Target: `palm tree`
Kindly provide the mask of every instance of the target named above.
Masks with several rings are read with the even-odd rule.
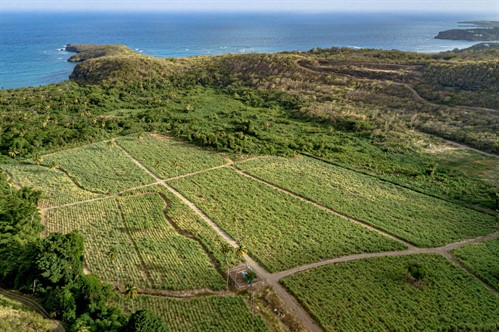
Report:
[[[227,242],[223,242],[221,246],[221,250],[224,255],[226,265],[227,269],[227,285],[226,287],[228,291],[229,285],[229,265],[228,260],[229,254],[231,254],[233,253],[233,249]]]
[[[38,166],[43,162],[43,158],[40,156],[36,156],[33,160]]]
[[[242,244],[240,244],[236,250],[236,256],[239,258],[243,258],[245,254],[246,255],[248,251],[246,247]]]
[[[132,312],[134,312],[134,300],[137,296],[138,295],[137,290],[133,282],[132,282],[125,284],[125,289],[123,293],[124,296],[131,301],[132,305]]]

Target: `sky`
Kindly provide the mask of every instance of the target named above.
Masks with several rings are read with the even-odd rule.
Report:
[[[499,0],[251,0],[247,1],[239,0],[0,0],[0,10],[5,11],[261,11],[265,12],[270,11],[330,12],[339,11],[409,11],[414,12],[418,11],[435,12],[483,12],[499,16]]]

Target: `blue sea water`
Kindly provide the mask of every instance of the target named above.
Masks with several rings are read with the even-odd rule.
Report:
[[[67,79],[74,66],[66,61],[70,54],[61,49],[68,43],[110,43],[123,44],[144,54],[161,57],[177,57],[248,52],[272,52],[311,49],[315,47],[328,47],[335,46],[408,50],[422,52],[435,52],[472,46],[472,42],[437,40],[432,38],[440,31],[457,27],[457,21],[495,18],[483,16],[478,17],[461,14],[444,15],[440,14],[325,13],[319,14],[275,13],[271,14],[252,13],[37,13],[0,12],[0,87],[7,88],[35,86],[63,81]]]

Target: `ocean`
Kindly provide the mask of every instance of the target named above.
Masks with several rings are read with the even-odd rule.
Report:
[[[59,82],[67,79],[75,65],[66,61],[71,54],[64,51],[64,46],[69,43],[107,43],[124,44],[140,53],[160,57],[178,57],[249,52],[273,52],[311,49],[317,47],[327,48],[332,46],[345,47],[407,50],[422,52],[436,52],[472,46],[474,42],[438,40],[433,38],[440,31],[458,27],[457,21],[467,20],[496,19],[492,13],[491,17],[461,14],[444,15],[440,14],[332,13],[314,14],[280,13],[265,14],[259,13],[44,13],[22,13],[0,12],[0,88],[10,88],[36,86]]]

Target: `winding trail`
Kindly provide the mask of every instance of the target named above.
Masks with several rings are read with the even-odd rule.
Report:
[[[299,266],[288,270],[277,272],[272,274],[272,278],[279,280],[297,273],[323,266],[328,265],[352,261],[377,257],[398,256],[416,254],[440,254],[468,273],[471,274],[486,287],[498,296],[499,292],[471,272],[452,256],[451,251],[473,243],[477,243],[497,238],[499,237],[499,231],[491,234],[449,244],[444,246],[431,248],[418,248],[416,247],[405,250],[385,252],[358,254],[352,255],[326,260],[319,262]]]
[[[60,322],[53,319],[45,308],[39,303],[30,297],[17,292],[10,291],[0,288],[0,295],[4,296],[11,299],[19,302],[27,306],[44,317],[44,318],[53,321],[54,331],[59,332],[65,332],[65,328]]]
[[[420,95],[410,84],[391,81],[387,81],[395,85],[402,86],[410,91],[412,95],[414,100],[422,103],[428,105],[435,107],[446,107],[452,109],[452,108],[470,111],[476,111],[492,113],[499,113],[499,110],[495,109],[480,107],[476,107],[460,105],[452,106],[437,104],[427,100]],[[475,152],[481,154],[485,156],[499,158],[497,154],[490,153],[477,149],[465,144],[449,140],[442,137],[424,132],[421,132],[427,135],[434,136],[438,137],[444,140],[447,144],[452,145],[457,147]],[[294,59],[294,64],[299,68],[306,71],[317,74],[322,74],[321,70],[314,69],[314,67],[308,67],[301,64],[300,61],[304,59],[300,58],[295,60]],[[367,79],[371,81],[377,81],[374,79]],[[339,74],[342,75],[350,76],[346,74]],[[319,67],[322,68],[327,68],[325,67]]]

